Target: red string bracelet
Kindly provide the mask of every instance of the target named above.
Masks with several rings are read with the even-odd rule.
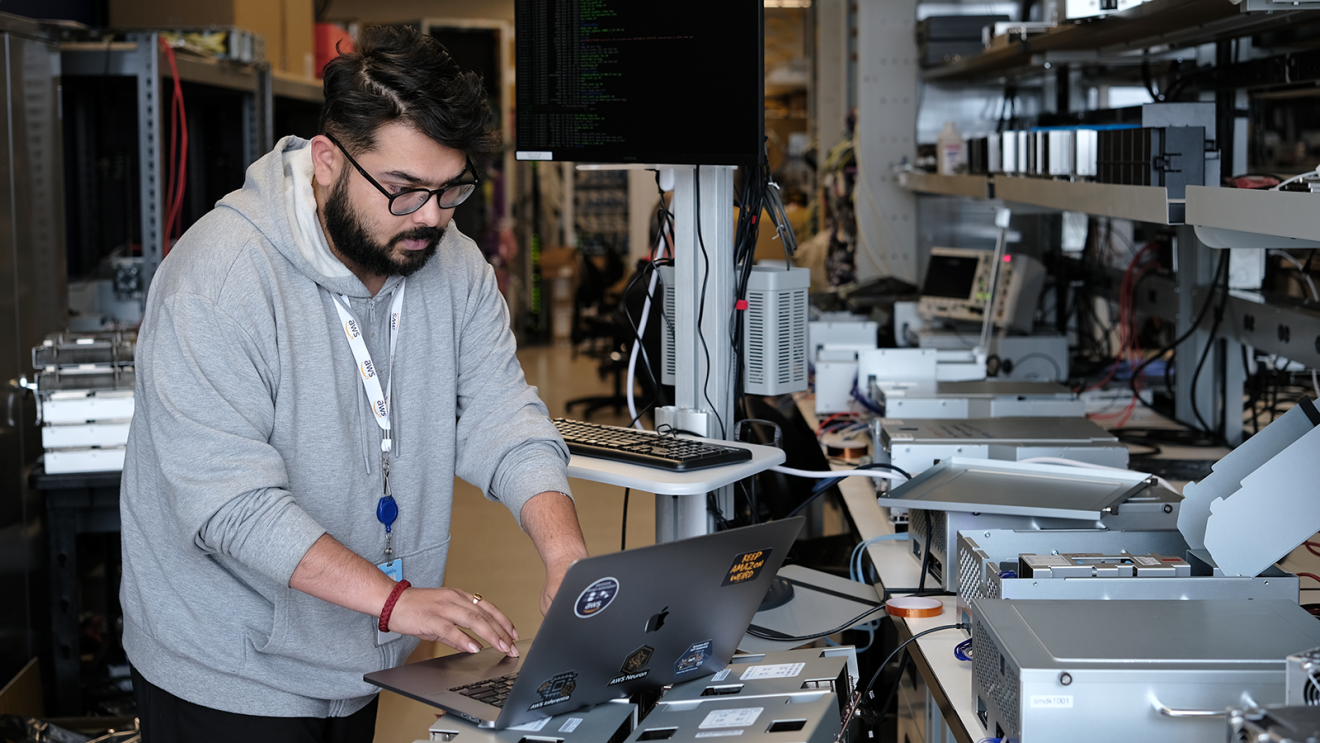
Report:
[[[406,580],[401,580],[395,585],[383,606],[378,623],[378,629],[382,632],[389,632],[388,624],[394,607],[398,599],[404,590],[412,585]]]

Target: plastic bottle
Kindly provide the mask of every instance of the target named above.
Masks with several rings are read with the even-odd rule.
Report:
[[[943,129],[936,139],[938,172],[943,175],[954,175],[958,173],[965,162],[964,155],[964,141],[953,121],[946,121]]]

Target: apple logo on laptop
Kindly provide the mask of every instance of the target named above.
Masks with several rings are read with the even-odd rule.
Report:
[[[666,606],[661,612],[650,617],[646,624],[645,632],[648,633],[657,631],[662,628],[668,615],[668,607]]]

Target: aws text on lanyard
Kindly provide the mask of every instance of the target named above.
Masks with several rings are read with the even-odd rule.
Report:
[[[395,292],[390,311],[390,337],[389,341],[390,369],[389,378],[383,391],[377,372],[365,343],[362,329],[350,313],[351,306],[347,296],[342,295],[334,303],[359,370],[364,390],[376,422],[382,431],[381,452],[383,479],[383,493],[377,503],[376,512],[377,519],[384,525],[386,537],[384,555],[392,555],[392,526],[398,515],[398,506],[392,496],[389,480],[389,457],[392,446],[392,437],[390,417],[390,398],[394,365],[394,358],[400,326],[401,312],[404,297],[405,283],[401,279]]]

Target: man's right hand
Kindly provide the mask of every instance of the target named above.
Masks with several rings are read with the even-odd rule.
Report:
[[[515,644],[517,634],[511,621],[497,608],[484,599],[477,602],[472,594],[449,588],[410,588],[403,590],[397,599],[388,623],[389,630],[428,640],[437,641],[464,652],[477,652],[481,646],[463,631],[469,631],[507,655],[517,655]],[[305,554],[290,579],[290,587],[329,602],[378,618],[385,602],[395,586],[395,581],[365,559],[343,546],[328,534],[323,534]]]
[[[399,595],[389,620],[389,630],[428,640],[437,641],[463,652],[478,652],[482,647],[463,630],[472,633],[507,655],[516,657],[518,653],[515,643],[518,637],[512,622],[496,607],[484,598],[477,602],[472,594],[450,588],[407,588]]]

